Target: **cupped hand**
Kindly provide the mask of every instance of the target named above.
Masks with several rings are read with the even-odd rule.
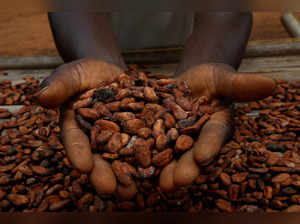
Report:
[[[109,163],[102,159],[101,155],[93,155],[91,149],[89,139],[80,128],[75,119],[75,113],[72,107],[71,98],[78,94],[97,87],[103,82],[111,80],[115,77],[122,73],[122,69],[117,66],[99,60],[89,59],[83,59],[67,64],[63,65],[58,68],[48,77],[42,82],[40,91],[35,96],[41,105],[50,108],[61,107],[61,130],[62,140],[66,150],[67,155],[73,166],[82,172],[86,173],[90,173],[90,179],[96,190],[101,194],[111,194],[117,192],[121,186],[117,186],[116,178]],[[130,186],[133,189],[129,189],[126,191],[134,191],[134,187]]]
[[[203,166],[209,164],[216,156],[219,152],[221,148],[231,135],[233,131],[233,115],[231,107],[231,102],[243,102],[259,100],[269,96],[274,92],[276,84],[273,79],[254,74],[247,74],[239,73],[229,66],[224,64],[204,64],[193,68],[175,78],[179,81],[185,80],[190,87],[193,97],[206,96],[213,106],[215,113],[211,116],[210,120],[206,122],[201,131],[199,136],[192,149],[183,154],[178,161],[173,161],[167,166],[163,170],[160,177],[160,186],[163,191],[173,191],[177,187],[189,185],[196,179],[200,172],[199,166]]]

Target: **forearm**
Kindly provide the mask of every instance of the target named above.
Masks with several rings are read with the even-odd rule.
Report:
[[[56,12],[54,13],[49,13],[49,19],[56,44],[58,50],[65,62],[69,62],[75,60],[88,57],[89,58],[96,58],[116,65],[122,68],[125,68],[125,64],[123,60],[115,37],[114,36],[109,19],[110,13],[68,13]]]
[[[252,13],[196,13],[195,19],[194,30],[187,42],[182,58],[177,70],[177,74],[184,72],[190,68],[205,63],[220,63],[227,64],[237,69],[240,65],[251,31],[252,25]]]

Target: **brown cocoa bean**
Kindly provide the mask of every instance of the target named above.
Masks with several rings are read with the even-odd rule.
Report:
[[[94,119],[92,120],[97,120],[100,116],[97,110],[89,108],[79,108],[77,111],[78,114],[85,118]]]
[[[117,178],[120,183],[126,186],[128,186],[132,184],[133,183],[132,174],[128,168],[128,166],[120,161],[117,160],[112,163],[112,169]]]
[[[111,153],[117,153],[123,146],[122,142],[122,138],[121,133],[117,132],[115,132],[112,136],[108,142],[106,146],[107,150]]]
[[[283,182],[289,178],[290,176],[290,175],[286,173],[283,173],[279,174],[277,176],[273,177],[271,181],[274,183],[279,183]]]
[[[191,101],[190,101],[185,97],[177,97],[176,99],[176,103],[180,106],[186,111],[191,111],[192,109],[192,105]]]
[[[140,128],[137,132],[138,136],[142,138],[146,139],[152,134],[152,130],[149,128]]]
[[[120,131],[120,127],[115,123],[111,121],[105,120],[97,120],[95,123],[95,125],[99,126],[100,130],[110,130],[115,132],[119,132]]]
[[[123,128],[125,132],[129,133],[130,134],[137,134],[138,130],[142,128],[146,127],[146,125],[144,121],[140,119],[131,119],[133,120],[128,120],[123,122],[122,125]]]
[[[108,142],[112,136],[114,132],[111,130],[104,130],[98,135],[97,135],[96,139],[96,143],[99,144],[104,144]]]
[[[170,141],[174,141],[177,140],[177,139],[179,136],[178,130],[176,128],[172,128],[168,130],[170,131],[167,132],[167,136]]]
[[[163,102],[163,103],[166,107],[168,109],[172,111],[174,115],[177,120],[181,120],[186,119],[188,115],[186,111],[185,111],[177,104],[173,101],[169,99],[165,99]]]
[[[165,147],[167,146],[169,140],[167,136],[165,135],[159,135],[156,139],[156,147],[158,150],[162,150],[166,148]]]
[[[118,112],[114,113],[113,117],[116,119],[120,122],[121,122],[134,119],[136,118],[134,114],[130,112]]]
[[[165,113],[164,116],[164,123],[166,127],[167,128],[169,129],[174,127],[176,123],[176,121],[173,115],[169,113]]]
[[[24,195],[18,194],[8,194],[7,197],[10,202],[17,206],[23,206],[29,203],[29,202],[28,198]]]
[[[69,203],[70,203],[70,199],[66,199],[64,200],[59,200],[52,203],[50,203],[49,210],[52,211],[56,211],[63,208]]]
[[[167,149],[159,153],[152,158],[152,161],[153,165],[158,166],[156,167],[161,167],[166,166],[170,161],[171,163],[173,150],[171,149]]]
[[[237,183],[241,183],[242,182],[247,178],[248,174],[249,173],[243,172],[245,173],[237,173],[233,175],[232,174],[232,178],[231,176],[233,182]]]
[[[153,176],[155,172],[155,167],[151,166],[149,167],[144,169],[144,168],[139,167],[138,170],[138,175],[139,177],[144,179],[149,178]]]
[[[74,103],[73,102],[72,108],[75,110],[81,108],[88,107],[90,106],[92,102],[92,98],[90,97],[88,98],[84,98],[86,99],[79,100]]]
[[[144,90],[144,96],[147,101],[153,102],[158,101],[159,98],[158,97],[155,92],[153,88],[149,87],[145,87]]]
[[[146,168],[150,166],[151,162],[151,152],[148,146],[146,141],[145,140],[141,138],[137,138],[134,144],[135,153],[135,157],[139,165],[140,165],[144,168]]]
[[[221,173],[220,176],[220,178],[222,182],[225,186],[230,186],[231,184],[231,177],[226,173]]]
[[[112,102],[105,105],[107,109],[111,112],[116,112],[120,111],[120,106],[121,102],[119,101],[115,101],[117,102]]]
[[[159,135],[163,135],[165,134],[165,130],[164,121],[161,119],[158,120],[154,123],[153,128],[152,135],[157,138]]]
[[[233,211],[231,203],[227,201],[222,199],[218,199],[216,202],[216,206],[222,211],[231,213]]]
[[[178,137],[176,142],[175,149],[176,151],[180,151],[182,152],[186,151],[191,148],[192,148],[193,144],[194,144],[194,140],[189,136],[186,135],[182,135]]]

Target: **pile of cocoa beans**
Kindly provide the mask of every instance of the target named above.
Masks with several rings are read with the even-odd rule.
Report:
[[[4,80],[0,82],[0,105],[13,105],[17,104],[22,105],[30,105],[32,100],[32,94],[36,92],[39,88],[39,81],[34,79],[33,77],[26,77],[25,79],[24,77],[24,82],[14,85],[11,84],[13,83],[9,80]]]
[[[36,80],[31,79],[20,86],[12,86],[6,82],[0,82],[0,94],[8,93],[15,94],[11,90],[22,93],[20,98],[27,99],[22,101],[16,100],[11,104],[27,104],[20,111],[12,113],[2,109],[0,113],[5,119],[0,121],[0,211],[5,212],[19,211],[24,212],[53,211],[88,211],[92,212],[115,211],[180,211],[197,212],[201,211],[220,212],[300,212],[300,115],[300,82],[288,82],[277,80],[278,85],[275,95],[264,100],[236,106],[235,111],[235,132],[232,140],[223,147],[218,157],[210,164],[201,168],[201,172],[195,183],[171,193],[162,192],[154,178],[137,178],[137,184],[138,192],[135,197],[129,200],[121,200],[113,196],[100,197],[89,182],[87,174],[82,174],[73,168],[66,156],[65,151],[59,137],[60,131],[58,124],[59,111],[46,109],[34,104],[30,93],[25,95],[25,89],[38,88]],[[171,155],[176,157],[175,142],[172,148],[175,152]],[[120,158],[107,158],[108,161],[116,161]],[[103,154],[102,149],[95,148],[96,152]],[[182,133],[175,123],[175,129]],[[103,119],[107,121],[119,122],[113,120]],[[161,168],[154,166],[157,171]],[[8,104],[2,101],[1,105]],[[137,133],[137,138],[142,138]],[[136,116],[137,112],[131,112]],[[159,98],[163,97],[157,93]]]
[[[172,161],[172,159],[177,158],[192,147],[204,123],[210,118],[210,114],[214,112],[213,108],[207,104],[207,97],[192,98],[191,93],[185,82],[178,83],[172,79],[149,79],[145,74],[131,71],[130,74],[123,74],[108,83],[104,83],[98,88],[93,89],[86,92],[81,95],[74,101],[73,105],[78,123],[90,138],[91,146],[94,153],[101,155],[102,158],[110,163],[119,184],[126,188],[137,181],[153,178],[155,184],[162,169]]]

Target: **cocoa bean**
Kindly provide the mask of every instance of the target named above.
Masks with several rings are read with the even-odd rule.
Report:
[[[222,211],[226,212],[230,212],[229,213],[233,211],[231,203],[227,201],[222,199],[218,199],[216,202],[216,206]]]
[[[79,108],[77,111],[77,113],[83,117],[84,118],[89,118],[95,120],[97,120],[100,116],[97,110],[88,108]]]
[[[52,211],[56,211],[65,207],[70,201],[69,199],[64,199],[66,200],[62,200],[56,201],[52,203],[50,203],[49,210]]]
[[[134,114],[130,112],[117,112],[115,113],[114,113],[113,117],[119,121],[120,122],[126,121],[129,120],[134,119],[136,118]]]
[[[18,194],[8,194],[7,197],[10,202],[17,206],[23,206],[29,203],[29,202],[28,198],[24,195]]]
[[[131,185],[133,183],[132,174],[128,168],[128,166],[124,163],[121,162],[117,160],[113,162],[112,165],[113,172],[114,172],[119,182],[124,185],[127,186]]]
[[[167,132],[167,136],[170,141],[174,141],[177,140],[177,139],[179,136],[178,130],[176,128],[172,128]]]
[[[151,166],[147,168],[143,168],[139,167],[138,169],[138,173],[139,177],[144,179],[149,178],[153,176],[155,172],[155,167]]]
[[[157,138],[159,135],[163,135],[165,134],[165,130],[164,121],[161,119],[158,120],[154,123],[153,128],[152,135]]]
[[[170,161],[171,163],[173,150],[171,149],[167,149],[159,153],[152,158],[152,163],[156,166],[161,167],[166,166]]]
[[[158,101],[159,98],[158,97],[155,92],[153,88],[147,87],[145,87],[144,90],[144,95],[146,100],[152,102]]]
[[[185,135],[180,135],[182,136],[179,136],[176,142],[175,149],[176,151],[180,151],[182,152],[186,151],[191,148],[192,148],[193,144],[194,144],[194,140],[189,136]]]
[[[159,135],[156,139],[156,147],[158,150],[162,150],[166,148],[165,147],[167,146],[169,140],[167,136],[165,135]]]
[[[142,138],[146,139],[151,135],[152,131],[150,128],[140,128],[137,132],[138,136]]]
[[[135,157],[138,163],[144,168],[146,168],[150,166],[151,162],[151,152],[148,146],[146,141],[145,140],[141,138],[137,138],[134,144],[135,153]]]
[[[168,109],[172,111],[174,115],[177,120],[181,120],[186,119],[188,115],[187,112],[186,112],[177,104],[173,101],[169,99],[165,99],[163,102],[167,109]]]
[[[122,137],[120,133],[119,132],[115,132],[112,136],[108,142],[106,146],[107,150],[111,153],[115,153],[119,151],[123,146],[122,141]]]
[[[290,177],[290,175],[286,173],[281,173],[283,174],[278,174],[278,175],[272,178],[272,182],[275,183],[280,183],[286,180]]]
[[[96,139],[96,143],[102,145],[100,144],[104,144],[108,142],[113,135],[114,132],[111,130],[104,130],[98,135],[97,135]]]
[[[146,126],[145,122],[143,120],[139,119],[130,119],[132,120],[127,120],[122,123],[122,128],[123,126],[124,131],[130,134],[137,134],[138,130],[142,128],[145,128]]]
[[[230,186],[231,184],[231,180],[230,176],[226,173],[221,173],[220,176],[220,178],[222,182],[225,186]]]
[[[119,132],[120,131],[120,127],[115,123],[113,121],[103,120],[97,120],[95,123],[95,125],[99,126],[100,130],[110,130],[115,132]]]

